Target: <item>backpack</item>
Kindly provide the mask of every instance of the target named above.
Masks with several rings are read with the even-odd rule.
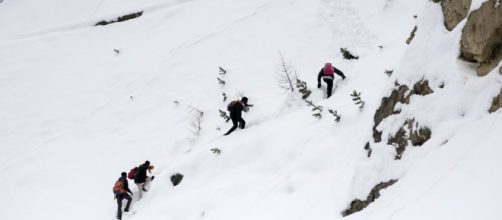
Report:
[[[113,188],[113,192],[116,194],[121,194],[126,192],[123,186],[123,184],[122,179],[121,181],[120,179],[116,181],[114,186]]]
[[[128,174],[128,178],[130,179],[134,179],[138,170],[138,169],[139,168],[135,167],[131,169]]]
[[[239,105],[240,103],[240,101],[236,100],[234,101],[232,101],[228,104],[227,109],[229,111],[233,111],[238,103]]]
[[[333,76],[334,74],[334,70],[331,63],[326,63],[324,68],[323,69],[323,75],[328,76]]]

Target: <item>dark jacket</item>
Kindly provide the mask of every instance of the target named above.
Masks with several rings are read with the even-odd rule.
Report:
[[[128,192],[132,194],[132,192],[129,188],[128,186],[128,182],[127,177],[121,177],[117,180],[122,181],[122,185],[124,189],[124,191],[125,189],[127,193]],[[118,196],[123,196],[119,194],[120,195],[115,195]]]
[[[247,112],[248,107],[252,107],[254,105],[250,105],[245,103],[241,101],[237,101],[237,102],[232,108],[230,111],[230,117],[239,118],[242,116],[242,111],[246,111]]]
[[[345,79],[345,74],[344,76],[343,72],[338,69],[334,67],[333,66],[334,73],[335,73],[340,76],[343,78],[341,79]],[[318,75],[318,83],[322,82],[321,81],[321,78],[324,78],[322,77],[327,75],[324,75],[324,70],[323,72],[324,67],[323,70],[322,68]],[[334,76],[332,76],[332,79],[334,79]]]
[[[148,166],[145,164],[143,164],[138,167],[138,170],[135,176],[134,181],[136,183],[144,183],[146,181],[147,175]]]

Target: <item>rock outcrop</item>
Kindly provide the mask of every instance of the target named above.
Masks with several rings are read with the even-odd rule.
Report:
[[[497,95],[499,96],[494,97],[492,103],[492,105],[489,110],[489,113],[492,113],[496,111],[501,108],[502,108],[502,87],[501,90],[499,94]]]
[[[441,3],[442,11],[443,11],[445,27],[450,31],[454,29],[461,21],[467,17],[471,4],[472,0],[442,0]]]
[[[374,187],[373,188],[367,197],[366,200],[363,201],[359,199],[356,199],[351,202],[349,207],[344,211],[341,213],[344,217],[354,213],[360,211],[365,208],[370,204],[380,197],[380,191],[392,185],[398,181],[395,179],[393,179],[386,182],[382,182],[378,184]]]
[[[108,21],[104,20],[99,22],[94,25],[96,26],[102,26],[118,22],[121,22],[137,18],[141,16],[142,16],[143,12],[144,11],[140,11],[140,12],[128,14],[123,16],[119,17],[115,20]]]
[[[415,26],[411,33],[410,34],[410,35],[406,41],[406,44],[410,45],[409,44],[411,43],[415,36],[417,30],[417,26]]]
[[[467,22],[462,31],[461,44],[461,58],[468,61],[478,63],[477,71],[479,76],[483,76],[487,74],[496,67],[502,58],[502,4],[501,6],[499,0],[490,0],[483,3],[481,7],[470,14],[468,18]]]
[[[421,126],[413,119],[407,119],[403,125],[393,136],[388,139],[388,144],[396,147],[396,154],[395,159],[397,160],[401,159],[402,155],[406,149],[410,142],[412,146],[420,146],[430,139],[432,133],[430,129],[426,127]]]
[[[397,88],[393,90],[390,96],[382,98],[381,105],[376,111],[374,117],[374,122],[375,124],[373,128],[373,137],[375,142],[377,143],[381,141],[381,132],[377,130],[377,126],[379,125],[382,120],[391,115],[399,113],[399,111],[393,111],[397,103],[402,103],[409,104],[409,95],[406,94],[409,90],[408,86],[402,85]]]
[[[434,92],[429,86],[428,80],[422,80],[414,84],[413,88],[410,92],[408,86],[404,85],[401,85],[394,89],[389,97],[383,97],[380,106],[376,111],[374,116],[373,137],[375,144],[381,141],[382,132],[377,130],[378,125],[380,124],[382,120],[391,115],[400,113],[400,111],[394,110],[397,103],[409,104],[410,97],[413,95],[419,95],[424,96]]]

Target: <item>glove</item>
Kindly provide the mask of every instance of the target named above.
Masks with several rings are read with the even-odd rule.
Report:
[[[321,88],[321,83],[318,83],[317,86],[317,88]]]

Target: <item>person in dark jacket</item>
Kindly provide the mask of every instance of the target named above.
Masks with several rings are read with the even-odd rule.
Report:
[[[125,207],[124,212],[128,212],[131,204],[132,199],[130,195],[128,194],[133,194],[131,190],[129,189],[128,185],[127,174],[126,172],[122,172],[119,181],[122,181],[122,186],[125,191],[126,192],[116,194],[115,197],[117,201],[118,206],[117,215],[117,219],[122,219],[122,203],[125,198],[127,201],[127,203]]]
[[[248,112],[250,106],[251,108],[253,105],[248,104],[248,98],[246,97],[241,97],[243,98],[239,101],[240,100],[234,101],[232,101],[232,105],[230,109],[229,108],[230,114],[230,118],[232,121],[233,125],[231,129],[226,133],[223,135],[228,135],[234,131],[239,126],[242,130],[245,126],[245,122],[242,117],[242,111]]]
[[[154,176],[149,177],[148,175],[147,177],[147,171],[151,173],[151,169],[153,169],[153,166],[151,166],[149,161],[147,159],[144,164],[140,165],[134,179],[134,181],[138,188],[138,200],[142,198],[143,192],[143,191],[146,192],[147,191],[145,187],[147,185],[154,179]]]
[[[323,80],[327,85],[327,97],[329,98],[331,95],[333,86],[334,74],[335,73],[340,76],[341,76],[343,80],[345,79],[345,75],[341,71],[334,67],[333,67],[331,63],[326,63],[324,67],[325,68],[322,68],[318,75],[318,80],[317,78],[318,83],[317,87],[320,88],[321,86],[321,77]]]

